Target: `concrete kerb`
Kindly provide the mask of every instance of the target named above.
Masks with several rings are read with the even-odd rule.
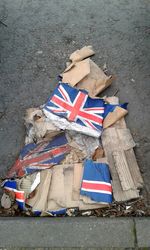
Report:
[[[138,218],[134,219],[135,223],[136,232],[136,236],[137,246],[141,248],[142,246],[142,248],[146,248],[150,247],[150,217],[146,218],[147,217],[143,218]]]
[[[38,247],[45,248],[49,247],[62,248],[101,248],[99,247],[108,248],[125,248],[146,247],[150,247],[150,238],[148,235],[150,231],[150,218],[143,218],[139,219],[135,218],[93,218],[89,217],[63,218],[27,218],[17,217],[11,218],[6,217],[4,218],[0,218],[0,247],[3,248],[31,247],[33,248]]]

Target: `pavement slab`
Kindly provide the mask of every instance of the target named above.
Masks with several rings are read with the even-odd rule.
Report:
[[[85,248],[112,247],[120,247],[125,248],[134,247],[135,240],[134,231],[134,223],[132,219],[107,219],[87,218],[83,218],[79,217],[79,218],[25,218],[2,218],[0,221],[0,247],[43,247],[64,247],[68,248],[77,247]]]
[[[150,247],[150,218],[140,218],[135,220],[136,227],[136,231],[137,243],[138,247],[141,247],[146,248]]]

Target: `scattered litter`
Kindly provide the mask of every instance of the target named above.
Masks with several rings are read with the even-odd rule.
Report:
[[[9,195],[8,196],[5,192],[2,196],[1,201],[1,206],[6,209],[9,209],[11,207],[12,203],[10,198]]]
[[[39,55],[44,53],[42,52],[44,51],[40,50],[36,52],[36,54],[40,54]]]
[[[132,78],[131,81],[134,82],[135,82],[135,79]]]
[[[140,191],[143,186],[143,180],[136,159],[133,149],[135,147],[135,143],[130,132],[125,123],[124,116],[128,113],[127,108],[127,103],[120,104],[117,95],[118,89],[112,97],[97,97],[104,89],[111,85],[114,76],[107,76],[107,66],[105,62],[102,70],[89,57],[95,54],[92,46],[86,46],[81,49],[74,52],[70,55],[66,70],[59,76],[60,80],[53,92],[45,104],[35,108],[31,108],[26,111],[25,120],[26,131],[25,144],[18,158],[15,163],[10,169],[6,177],[1,184],[4,192],[1,201],[1,205],[0,214],[4,216],[12,216],[16,215],[29,216],[49,216],[53,217],[76,216],[100,216],[105,217],[130,216],[145,216],[149,214],[140,195]],[[41,55],[44,52],[40,50],[35,53]],[[136,80],[131,79],[132,83]]]
[[[129,210],[131,207],[132,206],[126,206],[126,210]]]
[[[73,208],[69,209],[68,208],[66,214],[71,217],[74,217],[78,215],[79,214],[79,210],[76,208],[71,209]]]
[[[87,212],[82,212],[82,216],[90,216],[92,213],[92,211],[85,211]]]

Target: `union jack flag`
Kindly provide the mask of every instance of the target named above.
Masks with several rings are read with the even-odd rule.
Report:
[[[59,83],[51,96],[44,107],[45,114],[48,116],[48,113],[52,113],[58,116],[66,118],[69,122],[73,122],[81,126],[84,132],[83,125],[85,129],[87,128],[93,131],[95,131],[95,130],[99,132],[102,130],[102,126],[104,110],[104,102],[102,99],[98,98],[93,98],[89,97],[86,91],[77,89],[72,87],[65,83]]]
[[[49,168],[54,165],[59,164],[64,158],[66,154],[70,152],[70,147],[67,140],[65,136],[65,134],[61,134],[57,136],[51,141],[49,142],[44,142],[36,144],[34,143],[27,144],[21,151],[18,159],[9,171],[7,175],[7,178],[21,177],[25,175],[26,174],[30,174],[35,172],[38,171]]]
[[[91,160],[86,160],[84,166],[84,170],[81,188],[80,193],[82,195],[88,196],[89,197],[93,200],[97,202],[106,203],[111,203],[112,201],[112,188],[110,174],[108,165],[106,163],[102,163],[94,162]]]

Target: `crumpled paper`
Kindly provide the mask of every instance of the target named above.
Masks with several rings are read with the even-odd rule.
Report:
[[[40,108],[30,108],[26,110],[25,120],[25,124],[27,129],[27,135],[25,139],[25,145],[34,141],[39,142],[44,139],[46,140],[51,138],[59,133],[60,129],[57,127],[48,119],[46,117]]]
[[[80,133],[77,133],[73,131],[68,131],[66,134],[69,145],[75,148],[80,150],[84,154],[85,158],[89,158],[93,155],[95,150],[100,146],[100,140],[97,138],[93,138],[95,137],[85,135]]]

